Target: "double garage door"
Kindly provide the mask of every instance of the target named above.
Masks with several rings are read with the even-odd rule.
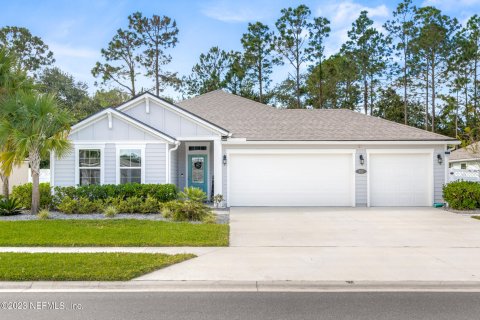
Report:
[[[229,155],[228,170],[228,201],[230,206],[355,206],[357,201],[367,203],[371,206],[427,206],[431,204],[431,192],[433,188],[431,183],[432,159],[430,153],[392,154],[373,153],[368,155],[368,168],[366,175],[369,179],[359,179],[356,184],[356,168],[357,154],[352,150],[329,150],[325,151],[311,150],[302,151],[296,150],[257,151],[250,150],[241,152],[233,152]],[[367,169],[367,165],[361,168]]]

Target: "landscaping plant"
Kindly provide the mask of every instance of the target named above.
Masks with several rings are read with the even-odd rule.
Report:
[[[19,202],[16,198],[3,198],[0,202],[0,216],[8,216],[17,215],[21,214],[21,210],[22,208]]]
[[[44,209],[43,209],[37,214],[37,218],[40,220],[46,220],[50,219],[50,214],[48,210]]]
[[[475,209],[480,208],[480,183],[476,182],[464,181],[456,181],[444,185],[443,190],[443,196],[444,200],[448,203],[451,208],[459,210],[471,210]]]

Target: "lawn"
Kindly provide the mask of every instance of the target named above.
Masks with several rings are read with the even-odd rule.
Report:
[[[43,221],[39,220],[23,221],[0,221],[0,246],[61,246],[65,247],[84,246],[112,246],[116,247],[129,246],[228,246],[229,240],[229,226],[224,224],[198,224],[140,220],[127,219],[129,220],[49,220]]]
[[[194,257],[194,255],[187,254],[169,255],[164,254],[110,253],[0,253],[0,281],[82,281],[123,281],[132,279],[142,275]]]

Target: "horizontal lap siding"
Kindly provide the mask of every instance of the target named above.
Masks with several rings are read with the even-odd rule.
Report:
[[[147,144],[145,151],[145,183],[166,183],[166,144]]]
[[[178,185],[178,179],[177,175],[178,167],[177,169],[178,163],[177,159],[178,157],[178,149],[176,150],[171,152],[170,155],[171,155],[170,162],[170,173],[171,179],[170,183],[177,185]]]
[[[367,206],[367,187],[368,173],[360,174],[355,172],[355,179],[356,201],[356,206],[363,207]],[[366,154],[366,150],[363,148],[356,148],[355,165],[355,170],[362,169],[366,169],[368,160]],[[360,155],[363,155],[364,159],[364,163],[363,167],[360,163],[359,158]]]
[[[104,156],[105,173],[104,174],[104,183],[107,184],[116,184],[116,145],[111,143],[105,145]]]
[[[446,159],[445,154],[445,147],[437,147],[434,151],[433,163],[434,171],[434,202],[444,202],[443,197],[443,186],[445,183],[445,172],[447,164],[445,160]],[[438,162],[437,155],[439,154],[442,156],[443,162],[441,165]]]
[[[74,149],[68,154],[59,159],[55,159],[54,172],[54,186],[75,186],[75,160]]]

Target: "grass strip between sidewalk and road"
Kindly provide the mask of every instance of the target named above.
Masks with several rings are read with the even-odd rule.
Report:
[[[51,246],[72,247],[95,246],[109,246],[116,247],[129,246],[144,247],[157,246],[193,246],[197,247],[210,246],[229,246],[229,226],[225,224],[199,224],[127,219],[129,220],[56,220],[0,221],[0,246],[35,246],[39,247]]]
[[[134,253],[0,253],[0,281],[126,281],[154,271],[186,260],[195,257],[195,255],[189,254],[178,254],[174,255],[160,254]]]

